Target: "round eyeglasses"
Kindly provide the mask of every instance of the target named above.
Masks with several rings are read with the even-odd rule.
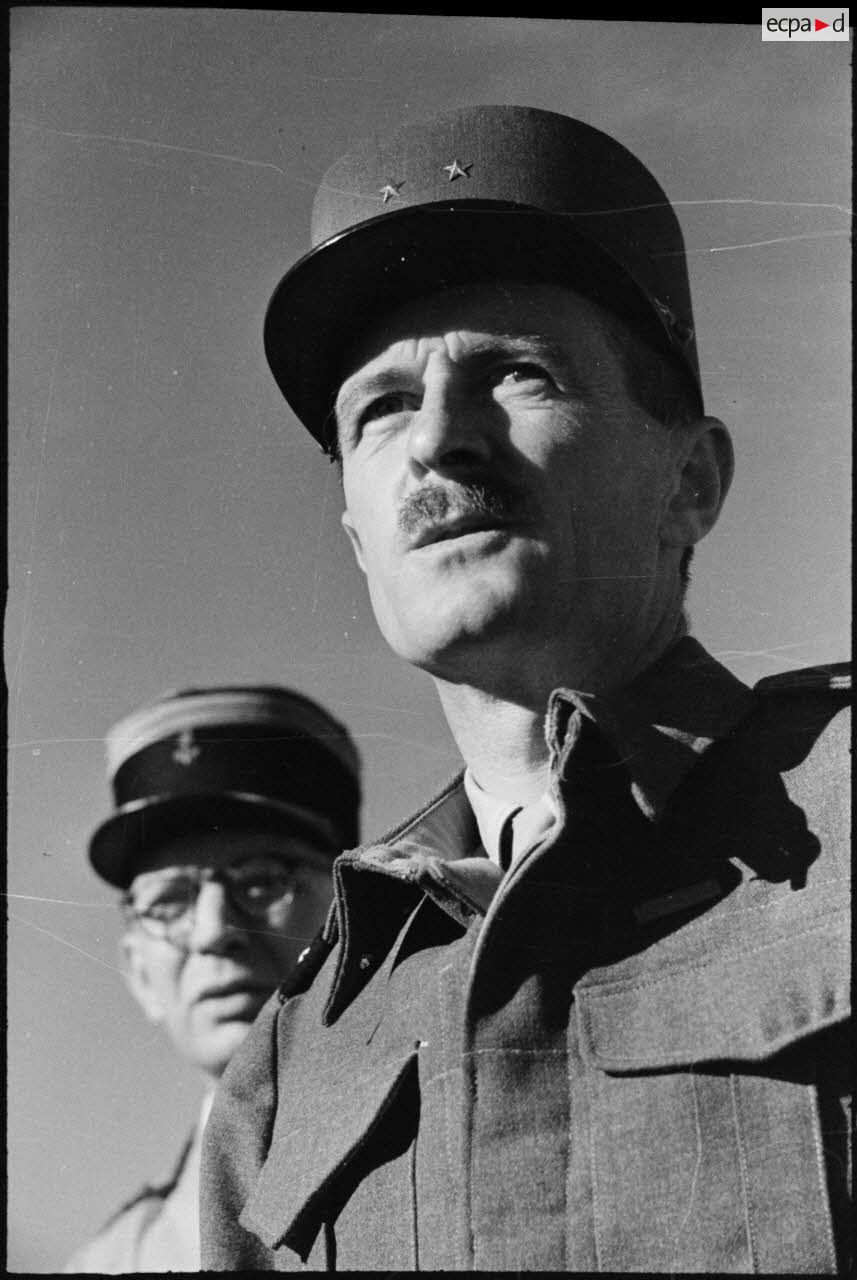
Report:
[[[137,926],[150,937],[166,940],[176,945],[185,945],[190,939],[195,923],[197,902],[204,884],[214,881],[222,885],[227,899],[234,912],[248,920],[275,927],[282,924],[284,911],[293,902],[301,887],[296,870],[278,858],[256,858],[240,863],[219,867],[190,866],[140,874],[122,900],[122,909],[127,922]]]

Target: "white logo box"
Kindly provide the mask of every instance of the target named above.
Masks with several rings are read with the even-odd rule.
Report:
[[[762,41],[849,41],[850,34],[849,9],[815,9],[807,8],[762,8]]]

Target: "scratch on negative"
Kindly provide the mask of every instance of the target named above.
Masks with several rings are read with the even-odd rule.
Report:
[[[60,905],[67,905],[81,907],[91,907],[97,909],[115,911],[114,904],[101,902],[86,902],[78,900],[58,899],[35,895],[16,893],[1,893],[0,897],[17,900],[39,902]]]
[[[99,141],[145,147],[152,149],[192,155],[204,158],[239,164],[259,169],[270,170],[295,183],[315,189],[320,185],[317,179],[307,179],[301,178],[272,162],[258,160],[226,153],[214,153],[204,149],[140,138],[96,133],[64,131],[32,121],[20,121],[21,124],[55,136],[82,141]],[[345,195],[353,195],[358,193],[325,185],[326,190]]]
[[[575,216],[603,215],[643,211],[671,206],[675,208],[682,207],[725,205],[743,205],[794,208],[821,209],[831,209],[851,214],[851,208],[837,203],[823,202],[806,202],[802,201],[763,199],[747,197],[723,197],[680,200],[676,199],[666,202],[658,202],[625,208],[605,209],[591,211]]]
[[[54,350],[45,411],[33,502],[27,563],[31,571],[34,563],[35,546],[43,477],[45,469],[49,425],[51,417],[61,344],[60,339],[64,308],[60,307],[54,343]],[[20,678],[24,655],[28,644],[34,577],[31,572],[27,577],[19,648],[9,686],[15,689],[12,723],[13,737],[20,721],[22,682]],[[8,786],[10,793],[13,789],[15,766],[14,755],[9,764]]]
[[[36,931],[41,933],[66,946],[114,973],[122,973],[119,968],[88,952],[49,930],[41,927],[10,912],[9,919],[25,925]]]
[[[28,748],[50,745],[62,745],[74,743],[104,743],[104,737],[62,737],[58,738],[39,738],[30,740],[10,741],[7,745],[8,749]]]
[[[778,659],[778,655],[787,650],[798,649],[812,642],[812,637],[806,640],[784,643],[780,645],[757,649],[734,649],[718,650],[712,655],[719,659],[752,658],[765,658]]]
[[[269,169],[304,185],[319,187],[318,181],[297,178],[279,165],[268,161],[262,161],[226,153],[215,153],[202,149],[148,139],[79,131],[64,131],[23,118],[18,124],[69,139],[100,141],[142,146],[242,164],[261,169]],[[725,197],[658,202],[622,208],[579,211],[574,217],[599,216],[639,212],[662,207],[668,202],[673,208],[718,205],[748,205],[790,208],[829,209],[850,213],[850,207],[836,203],[762,199],[746,197]],[[353,191],[325,187],[325,189],[346,195],[358,195]]]
[[[692,1088],[694,1108],[694,1119],[697,1148],[696,1162],[690,1186],[689,1199],[686,1212],[676,1234],[674,1245],[674,1258],[678,1253],[680,1246],[680,1240],[692,1213],[696,1190],[702,1159],[702,1132],[699,1111],[699,1104],[694,1072],[691,1066],[689,1077]],[[673,1274],[676,1268],[672,1268]]]
[[[696,254],[708,254],[780,244],[784,244],[804,240],[814,240],[847,237],[851,231],[844,229],[836,231],[805,233],[750,242],[729,245],[715,246],[665,252],[651,255],[655,257],[690,256]]]
[[[357,740],[362,743],[371,739],[383,742],[389,742],[406,746],[418,750],[424,751],[442,758],[447,757],[449,753],[448,748],[433,745],[424,741],[416,741],[397,733],[371,732],[364,732],[357,735]]]
[[[285,171],[279,166],[271,162],[265,162],[224,153],[213,153],[202,149],[141,138],[86,132],[75,132],[56,129],[36,122],[22,121],[27,126],[57,136],[74,140],[91,141],[101,141],[148,147],[152,149],[165,150],[243,164],[259,168],[271,169],[285,176]]]

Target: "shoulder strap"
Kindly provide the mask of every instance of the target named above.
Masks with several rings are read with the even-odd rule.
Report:
[[[839,663],[822,664],[781,673],[763,678],[755,684],[754,689],[759,692],[804,692],[808,691],[827,692],[839,694],[851,692],[851,667],[849,662]]]

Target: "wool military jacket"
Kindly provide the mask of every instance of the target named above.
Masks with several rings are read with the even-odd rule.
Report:
[[[324,936],[305,962],[304,977],[269,1001],[220,1083],[205,1136],[201,1194],[202,1266],[213,1269],[495,1270],[833,1272],[845,1265],[848,1140],[842,1104],[848,1088],[847,696],[839,669],[792,674],[748,689],[686,637],[620,695],[603,698],[557,689],[546,720],[556,826],[503,873],[484,855],[460,780],[384,841],[341,855],[335,865],[335,902]]]

